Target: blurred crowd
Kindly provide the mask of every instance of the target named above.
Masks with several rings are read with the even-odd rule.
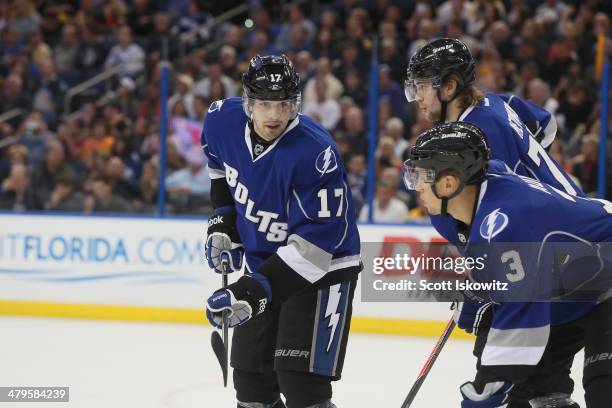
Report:
[[[612,47],[609,3],[602,0],[437,0],[347,0],[299,2],[250,0],[248,13],[221,23],[213,18],[226,10],[215,1],[81,0],[58,2],[22,0],[0,2],[0,210],[54,210],[78,212],[127,212],[150,213],[156,212],[160,166],[160,89],[162,60],[170,61],[170,89],[167,109],[171,118],[167,148],[165,199],[168,213],[197,214],[210,212],[208,169],[199,145],[199,132],[209,106],[214,100],[241,95],[240,75],[255,54],[286,53],[294,63],[302,79],[303,112],[317,118],[336,140],[346,168],[360,219],[366,221],[369,209],[366,201],[370,100],[370,68],[374,33],[379,45],[377,116],[378,143],[374,163],[376,186],[372,213],[376,222],[402,222],[427,218],[417,198],[402,188],[401,167],[407,148],[417,135],[431,126],[416,108],[405,101],[402,86],[409,57],[428,41],[440,37],[456,37],[466,42],[477,59],[477,85],[484,90],[515,93],[542,106],[556,116],[559,130],[551,153],[589,194],[596,194],[599,139],[599,86],[596,73],[596,45],[599,34],[606,36],[608,56]],[[70,92],[77,84],[100,75],[92,86]],[[226,9],[242,2],[226,1]],[[612,166],[608,164],[608,178],[612,180]]]

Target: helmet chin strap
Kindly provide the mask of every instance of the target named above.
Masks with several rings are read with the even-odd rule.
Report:
[[[440,117],[437,123],[441,124],[445,123],[448,108],[448,104],[454,100],[461,92],[464,88],[463,84],[458,84],[457,88],[454,93],[452,97],[448,100],[443,100],[441,94],[441,86],[437,88],[437,92],[436,93],[437,97],[440,102],[441,106]]]
[[[448,207],[448,201],[461,193],[465,186],[465,182],[461,182],[461,183],[457,189],[450,196],[446,197],[441,197],[438,193],[435,184],[436,183],[432,184],[432,190],[434,194],[437,198],[441,200],[441,211],[440,215],[445,216],[449,215],[447,211]]]

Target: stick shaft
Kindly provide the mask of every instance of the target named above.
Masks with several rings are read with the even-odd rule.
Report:
[[[415,382],[409,392],[401,407],[402,408],[408,408],[412,403],[437,358],[453,330],[455,326],[455,322],[452,317],[447,324],[443,332],[437,342],[435,346],[421,370]]]

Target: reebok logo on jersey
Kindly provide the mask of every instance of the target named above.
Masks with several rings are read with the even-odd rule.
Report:
[[[320,153],[317,157],[315,165],[316,169],[321,175],[321,178],[325,174],[330,173],[336,170],[338,166],[337,163],[335,154],[333,151],[331,146],[329,146]]]
[[[498,208],[485,217],[482,222],[480,228],[480,235],[485,239],[490,242],[490,240],[500,233],[508,224],[508,216],[500,211],[500,208]]]

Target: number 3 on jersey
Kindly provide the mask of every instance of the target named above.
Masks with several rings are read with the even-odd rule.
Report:
[[[318,218],[327,218],[331,217],[331,213],[329,209],[328,200],[328,189],[325,188],[320,190],[317,195],[320,199],[321,204],[320,208],[321,208],[318,212]],[[340,199],[338,207],[335,216],[338,217],[342,215],[344,195],[344,188],[337,188],[332,190],[335,197]]]

